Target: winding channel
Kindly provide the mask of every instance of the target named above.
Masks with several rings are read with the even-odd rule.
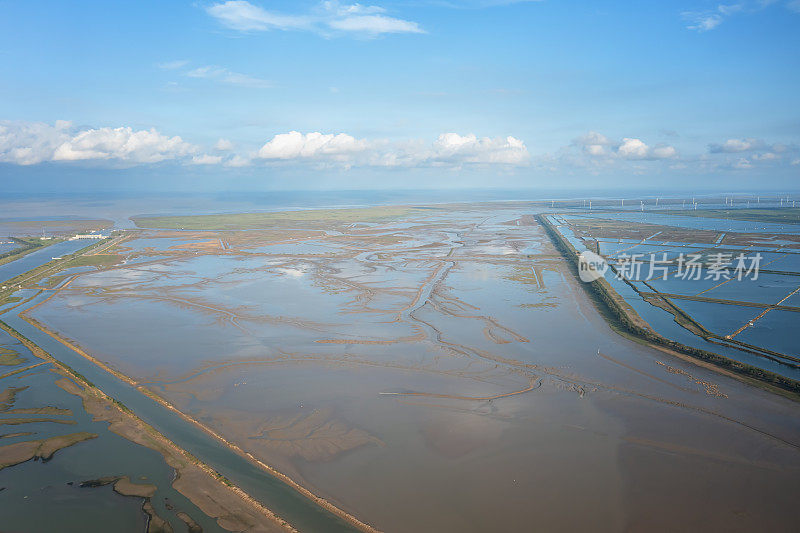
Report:
[[[126,405],[141,419],[152,426],[177,445],[192,454],[230,480],[263,505],[301,531],[348,532],[360,530],[341,517],[317,504],[284,482],[270,474],[173,410],[138,391],[136,387],[98,366],[25,320],[22,315],[31,308],[39,304],[49,296],[48,291],[36,296],[21,306],[0,314],[0,319],[19,332],[52,356],[84,376],[107,395]]]

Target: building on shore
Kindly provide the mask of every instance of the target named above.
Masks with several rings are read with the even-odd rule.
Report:
[[[107,235],[99,234],[77,234],[69,239],[70,240],[89,239],[104,239],[108,237]]]

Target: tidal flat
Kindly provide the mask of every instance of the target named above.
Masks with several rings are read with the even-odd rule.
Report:
[[[175,472],[158,452],[136,444],[109,430],[108,425],[87,411],[78,393],[80,388],[47,359],[42,359],[4,329],[0,329],[0,343],[17,354],[18,362],[0,376],[0,510],[3,531],[47,532],[57,530],[91,530],[99,528],[122,532],[145,531],[149,523],[160,521],[178,531],[185,521],[177,515],[181,512],[201,524],[205,531],[225,531],[218,524],[173,487]],[[123,484],[118,491],[87,488],[86,481],[105,476],[114,476],[127,479],[133,486]],[[103,412],[112,413],[109,406],[97,404]],[[132,489],[149,486],[147,494]]]
[[[528,209],[515,205],[466,205],[370,212],[360,221],[358,213],[242,218],[137,219],[148,228],[116,250],[121,262],[98,271],[81,272],[28,315],[156,394],[317,495],[382,531],[463,531],[672,529],[783,530],[794,520],[793,503],[800,495],[800,412],[795,401],[746,384],[730,376],[619,335],[609,325]]]

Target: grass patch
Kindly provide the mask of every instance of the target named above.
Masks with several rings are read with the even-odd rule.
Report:
[[[7,302],[10,296],[17,290],[17,286],[24,282],[26,286],[31,286],[39,282],[44,278],[51,277],[57,275],[62,271],[73,266],[81,266],[87,264],[97,266],[96,262],[110,261],[107,259],[90,259],[94,257],[102,258],[104,254],[96,256],[86,256],[88,263],[82,263],[85,254],[89,253],[94,249],[105,245],[113,237],[109,237],[98,242],[93,242],[71,254],[60,259],[56,259],[44,264],[7,281],[4,284],[5,289],[0,288],[0,302]]]
[[[76,267],[87,266],[104,267],[111,266],[118,263],[121,259],[117,254],[100,254],[96,255],[90,255],[80,256],[68,262],[67,268]]]
[[[0,265],[16,260],[34,251],[63,241],[63,239],[56,239],[42,240],[39,238],[22,238],[10,237],[10,239],[16,242],[19,245],[13,249],[1,254],[0,255]]]
[[[25,361],[16,351],[0,346],[0,366],[15,366],[20,364]]]

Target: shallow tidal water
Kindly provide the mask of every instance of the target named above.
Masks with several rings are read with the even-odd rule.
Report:
[[[37,318],[318,494],[385,531],[592,530],[704,528],[746,531],[763,527],[782,529],[793,519],[792,503],[800,494],[800,415],[795,403],[619,336],[607,325],[542,230],[518,209],[465,208],[344,230],[342,235],[313,238],[326,253],[312,258],[307,242],[251,245],[210,252],[203,244],[209,236],[175,235],[163,239],[147,234],[130,245],[128,263],[104,272],[79,275],[71,285],[32,313]]]

